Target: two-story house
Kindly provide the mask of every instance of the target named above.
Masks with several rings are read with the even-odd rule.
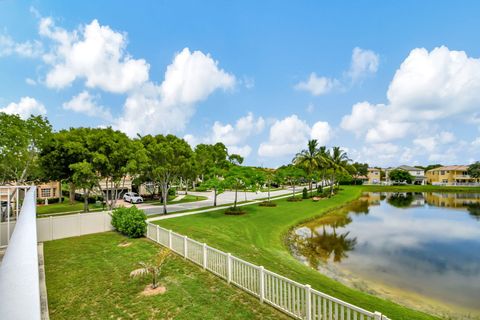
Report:
[[[368,184],[380,184],[381,182],[381,169],[377,168],[368,168],[367,179],[368,177]]]
[[[467,172],[469,166],[465,165],[453,165],[449,166],[444,166],[428,170],[426,174],[428,183],[435,185],[470,185],[479,183],[480,179],[477,179],[469,176]]]
[[[390,168],[386,169],[386,178],[387,182],[390,181],[389,177],[389,173],[393,170],[401,170],[406,171],[413,177],[412,184],[416,184],[423,185],[427,182],[427,177],[425,176],[425,172],[423,169],[415,167],[405,165],[401,165],[401,166],[393,168]]]

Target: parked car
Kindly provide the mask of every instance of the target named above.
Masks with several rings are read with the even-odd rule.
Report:
[[[141,196],[134,192],[127,192],[123,197],[123,199],[127,202],[129,202],[133,204],[142,203],[143,203],[143,199]]]

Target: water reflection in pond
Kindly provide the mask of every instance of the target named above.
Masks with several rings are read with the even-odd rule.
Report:
[[[334,270],[337,277],[349,276],[366,283],[382,284],[389,287],[416,294],[472,310],[480,311],[480,194],[428,193],[367,193],[358,200],[343,209],[297,227],[290,236],[291,250],[294,256],[301,261],[321,271]]]

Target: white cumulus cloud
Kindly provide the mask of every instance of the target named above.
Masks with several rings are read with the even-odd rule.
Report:
[[[42,44],[38,41],[33,41],[17,42],[10,37],[9,35],[5,34],[0,34],[0,57],[8,56],[13,55],[17,55],[22,57],[33,58],[40,56],[43,52],[43,48]]]
[[[299,119],[297,115],[292,115],[280,120],[274,122],[270,129],[268,141],[260,144],[258,151],[259,156],[264,157],[276,157],[289,155],[293,155],[305,147],[309,138],[318,139],[320,144],[326,144],[330,138],[331,134],[331,129],[327,122],[318,122],[314,124],[312,128],[303,120]]]
[[[453,51],[443,46],[434,49],[430,52],[425,49],[413,49],[396,72],[387,92],[388,104],[372,104],[365,102],[353,105],[351,113],[343,117],[341,127],[358,135],[364,135],[366,141],[374,143],[391,141],[403,138],[411,134],[419,134],[413,125],[423,122],[427,123],[436,120],[468,113],[477,110],[480,99],[480,59],[468,57],[464,51]],[[419,140],[417,144],[429,144],[428,140],[423,141]],[[448,140],[452,137],[442,137]]]
[[[79,94],[75,96],[69,101],[63,104],[63,108],[66,110],[71,110],[75,112],[82,113],[92,117],[96,117],[101,118],[107,120],[111,120],[112,116],[109,110],[102,106],[98,105],[97,98],[93,96],[87,91],[84,91]]]
[[[358,48],[360,47],[355,47],[352,53],[350,69],[344,73],[344,77],[340,80],[335,78],[331,78],[323,76],[319,76],[314,72],[312,72],[307,80],[298,83],[293,87],[297,90],[307,91],[308,92],[315,96],[325,95],[337,88],[345,88],[349,79],[353,83],[357,82],[367,75],[376,73],[379,66],[379,56],[374,51]]]
[[[234,88],[236,80],[234,76],[226,72],[218,67],[218,61],[214,60],[211,56],[200,51],[191,51],[187,47],[175,56],[172,63],[167,68],[164,81],[159,85],[148,82],[130,93],[125,103],[123,115],[115,121],[117,127],[132,136],[138,133],[142,134],[155,133],[170,133],[183,130],[195,111],[195,104],[204,100],[216,90],[228,90]]]
[[[309,77],[306,81],[302,81],[295,85],[295,89],[310,92],[313,96],[318,96],[326,94],[332,91],[335,87],[339,85],[338,80],[325,77],[318,77],[315,73],[311,73]]]
[[[265,124],[265,120],[261,117],[256,118],[250,111],[246,116],[239,118],[233,125],[228,123],[224,124],[218,121],[214,123],[210,131],[206,136],[198,138],[189,134],[184,136],[184,139],[192,145],[196,145],[200,143],[206,143],[213,144],[219,142],[224,143],[228,149],[229,153],[234,153],[239,154],[244,157],[248,157],[252,150],[251,146],[248,144],[249,138],[263,131]]]
[[[69,86],[77,79],[84,79],[86,87],[96,88],[115,93],[123,93],[136,88],[148,80],[149,64],[143,59],[133,59],[125,50],[127,42],[126,34],[114,31],[108,26],[103,26],[96,20],[73,31],[69,31],[56,26],[51,17],[40,19],[39,34],[54,42],[51,50],[43,56],[44,62],[51,66],[46,76],[46,83],[49,88],[63,88]]]
[[[379,64],[379,55],[371,50],[367,50],[357,47],[353,50],[350,69],[348,72],[348,75],[354,83],[368,74],[373,74],[377,72]]]
[[[45,115],[47,111],[44,105],[35,99],[27,96],[28,97],[22,97],[18,103],[13,102],[9,104],[4,108],[0,108],[0,112],[3,112],[9,114],[18,114],[22,119],[26,119],[32,115]]]

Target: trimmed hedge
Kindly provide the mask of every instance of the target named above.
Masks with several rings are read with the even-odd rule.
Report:
[[[129,207],[131,208],[121,207],[113,210],[111,223],[114,228],[121,233],[129,237],[133,238],[137,238],[141,237],[145,234],[147,225],[146,218],[147,218],[144,212],[135,206]]]
[[[92,195],[88,197],[88,202],[89,204],[93,204],[97,202],[98,201],[104,201],[104,196]],[[84,198],[83,194],[75,193],[74,199],[77,201],[84,202]],[[62,190],[62,195],[68,198],[69,198],[70,192],[67,190]]]
[[[48,198],[48,204],[52,204],[62,202],[64,201],[64,199],[63,197],[59,199],[58,197],[53,197],[55,198]],[[45,198],[37,198],[37,204],[45,204]]]
[[[266,207],[276,207],[277,205],[277,204],[271,201],[264,201],[260,203],[259,202],[259,206]]]
[[[242,208],[237,206],[236,208],[232,207],[229,207],[225,212],[226,215],[242,215],[246,213],[246,211],[242,210]]]

